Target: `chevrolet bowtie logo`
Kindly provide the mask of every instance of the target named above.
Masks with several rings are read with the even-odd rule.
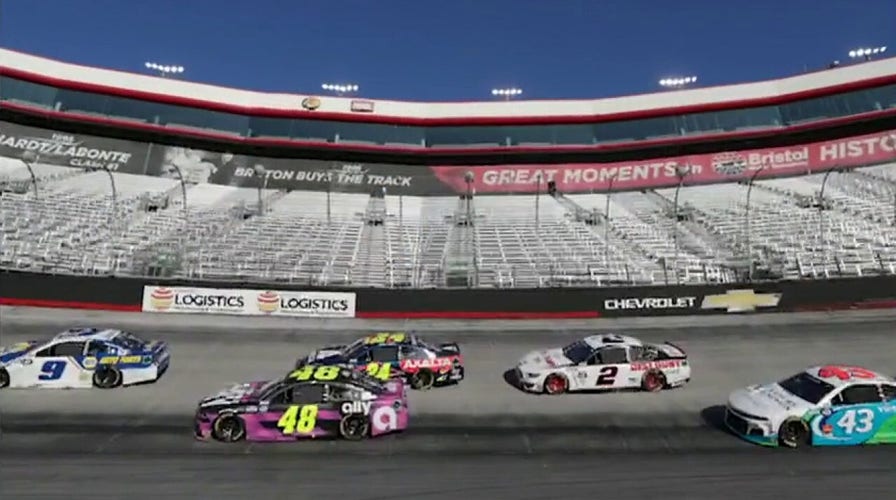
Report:
[[[782,296],[781,293],[757,293],[751,289],[743,289],[741,290],[730,290],[723,294],[709,295],[705,296],[702,302],[701,309],[725,309],[729,312],[751,312],[762,307],[774,307],[778,305]]]

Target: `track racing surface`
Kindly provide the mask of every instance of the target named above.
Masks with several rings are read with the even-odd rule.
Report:
[[[587,322],[480,322],[470,325],[445,322],[379,323],[158,316],[130,313],[97,313],[0,308],[0,344],[45,337],[71,326],[119,327],[171,343],[172,367],[157,384],[105,391],[3,390],[0,399],[0,498],[259,498],[412,498],[522,499],[609,498],[754,499],[772,497],[853,498],[870,493],[891,499],[896,486],[896,447],[882,446],[846,449],[770,450],[744,443],[721,428],[721,406],[730,390],[753,383],[776,380],[815,363],[859,364],[896,374],[896,314],[881,312],[657,320],[595,320]],[[191,421],[198,399],[236,382],[283,376],[297,357],[323,345],[350,341],[364,333],[387,328],[412,328],[431,341],[459,341],[468,373],[461,385],[411,393],[412,427],[404,434],[357,443],[331,441],[242,445],[194,442]],[[526,351],[565,343],[596,331],[618,331],[654,341],[671,341],[688,351],[695,376],[687,387],[657,394],[625,393],[542,396],[525,394],[511,386],[507,372]]]

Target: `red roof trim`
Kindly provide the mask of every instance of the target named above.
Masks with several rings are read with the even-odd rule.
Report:
[[[443,118],[423,118],[361,114],[319,112],[300,110],[287,110],[245,106],[139,91],[104,85],[62,79],[6,67],[0,67],[0,75],[64,89],[96,93],[148,101],[251,116],[292,118],[414,126],[444,126],[564,124],[595,123],[657,117],[775,105],[896,83],[896,75],[891,75],[771,97],[723,102],[595,115],[565,116],[485,117]]]
[[[2,107],[34,116],[39,116],[52,120],[86,123],[119,128],[195,138],[219,142],[238,143],[253,146],[320,150],[324,149],[351,152],[373,152],[404,154],[411,156],[452,155],[525,154],[539,153],[604,152],[635,150],[674,145],[683,145],[716,141],[741,140],[755,138],[764,138],[775,135],[803,132],[834,127],[855,122],[886,118],[896,116],[896,108],[827,120],[822,120],[788,127],[685,136],[621,143],[573,146],[568,145],[544,147],[516,146],[487,148],[432,148],[346,144],[270,138],[249,138],[224,133],[158,125],[75,113],[63,112],[2,101]]]

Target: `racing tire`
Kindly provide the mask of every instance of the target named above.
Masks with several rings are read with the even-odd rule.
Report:
[[[565,376],[558,374],[551,374],[546,377],[544,384],[544,393],[551,395],[556,395],[566,393],[569,387],[569,383]]]
[[[340,436],[345,439],[351,441],[359,441],[368,437],[370,430],[370,426],[369,417],[362,415],[347,415],[340,421],[339,428]]]
[[[416,390],[427,390],[433,387],[435,380],[434,374],[428,370],[422,369],[411,375],[410,379],[411,387]]]
[[[93,384],[95,387],[103,389],[111,389],[120,386],[122,382],[122,375],[119,369],[113,368],[103,368],[95,371],[92,378]]]
[[[643,376],[641,386],[643,391],[650,392],[660,392],[668,384],[663,373],[655,370],[647,371]]]
[[[811,444],[811,440],[809,428],[803,421],[796,419],[790,419],[782,423],[779,429],[778,436],[778,442],[780,446],[794,449],[803,446],[807,446]]]
[[[10,384],[10,377],[8,371],[5,369],[0,369],[0,389],[8,387]]]
[[[217,416],[212,425],[212,437],[216,440],[229,443],[241,441],[246,437],[246,432],[245,423],[243,419],[233,414],[225,414]]]

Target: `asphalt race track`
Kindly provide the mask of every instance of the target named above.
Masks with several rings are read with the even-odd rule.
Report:
[[[667,499],[854,498],[867,493],[889,498],[896,487],[896,447],[798,450],[765,450],[741,441],[720,428],[720,406],[731,389],[788,375],[807,365],[829,362],[857,364],[896,374],[896,313],[881,312],[648,320],[643,319],[560,322],[347,322],[169,316],[28,309],[0,307],[0,344],[46,337],[67,326],[91,325],[127,328],[142,336],[167,340],[172,344],[172,367],[158,384],[107,391],[4,390],[0,396],[0,498],[261,498],[317,498],[336,495],[352,498],[436,498],[501,499],[608,498]],[[359,443],[330,441],[269,445],[230,445],[194,442],[190,432],[197,399],[235,382],[282,376],[299,356],[319,346],[349,341],[370,330],[411,327],[431,341],[458,340],[464,354],[468,378],[458,386],[411,393],[412,427],[402,435]],[[628,331],[646,340],[673,341],[689,352],[695,377],[688,387],[658,394],[628,393],[543,396],[524,394],[508,384],[505,373],[526,351],[567,342],[594,331]]]

